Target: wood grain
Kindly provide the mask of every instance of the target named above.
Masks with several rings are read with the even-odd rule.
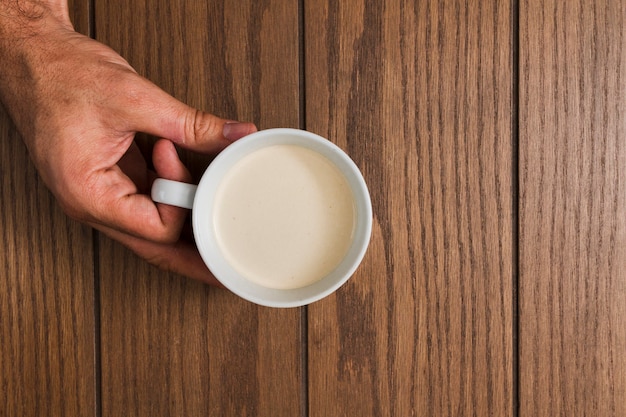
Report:
[[[0,416],[92,415],[339,416],[425,415],[626,416],[626,271],[626,29],[626,5],[608,0],[562,2],[527,0],[516,2],[323,0],[239,2],[186,0],[94,1],[95,26],[90,26],[90,1],[74,0],[69,3],[76,28],[114,47],[142,74],[187,104],[233,119],[252,120],[261,128],[280,126],[304,127],[331,139],[351,155],[367,177],[374,205],[374,229],[369,253],[352,280],[332,296],[305,309],[277,310],[256,307],[227,292],[156,270],[119,245],[68,219],[42,184],[13,125],[4,113],[0,113],[0,327]],[[212,156],[180,153],[195,175],[200,174]],[[148,148],[154,139],[140,134],[136,140]]]
[[[488,0],[477,4],[461,1],[383,2],[357,1],[305,2],[306,128],[326,136],[348,151],[363,171],[372,195],[375,217],[371,245],[363,265],[349,283],[334,296],[309,308],[309,411],[311,416],[348,415],[380,416],[387,415],[509,415],[513,414],[512,327],[512,139],[511,124],[512,104],[511,29],[509,4]]]
[[[520,18],[520,336],[520,395],[522,416],[586,415],[603,416],[626,416],[626,327],[622,324],[626,313],[626,101],[626,7],[623,2],[603,1],[546,2],[522,1]]]
[[[89,229],[68,219],[58,207],[52,196],[45,187],[29,159],[27,150],[7,115],[0,108],[0,199],[2,206],[0,213],[0,385],[0,416],[49,416],[68,415],[85,416],[94,415],[95,385],[93,291],[93,268],[92,235]],[[86,32],[88,25],[86,4],[72,1],[73,20],[77,28]]]
[[[213,289],[187,279],[159,272],[108,239],[100,238],[100,263],[102,370],[102,416],[133,415],[297,416],[303,412],[302,313],[301,309],[273,310],[254,306],[223,290]],[[120,52],[139,72],[176,97],[193,106],[227,118],[254,121],[260,127],[299,127],[298,3],[286,1],[248,1],[244,2],[151,0],[146,2],[96,1],[96,37]],[[211,157],[182,153],[182,157],[196,174],[204,169]]]

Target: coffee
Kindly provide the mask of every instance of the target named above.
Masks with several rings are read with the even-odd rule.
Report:
[[[341,261],[351,245],[355,224],[355,201],[349,184],[338,168],[325,157],[314,151],[297,145],[273,145],[255,151],[243,158],[229,169],[218,188],[214,201],[213,223],[218,244],[225,258],[244,278],[268,288],[283,289],[300,288],[316,282],[331,272]]]
[[[369,192],[359,168],[343,150],[325,138],[304,130],[280,128],[256,132],[234,142],[221,152],[206,169],[197,186],[160,178],[152,184],[151,196],[155,202],[191,209],[194,238],[200,255],[208,268],[227,289],[246,300],[265,306],[284,308],[303,306],[319,300],[331,294],[347,282],[354,273],[365,255],[371,234],[373,214]]]

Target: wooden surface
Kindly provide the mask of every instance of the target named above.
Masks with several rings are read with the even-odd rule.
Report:
[[[115,48],[143,75],[188,104],[229,118],[255,121],[259,127],[301,127],[327,137],[349,153],[362,170],[370,188],[374,210],[374,233],[365,260],[351,281],[333,295],[306,308],[279,310],[254,306],[226,292],[156,270],[113,241],[65,217],[39,179],[9,118],[0,114],[0,232],[3,246],[0,255],[0,416],[173,416],[436,416],[457,415],[532,416],[622,416],[626,414],[626,184],[626,3],[617,1],[424,1],[257,1],[75,0],[70,6],[77,29]],[[180,153],[193,172],[200,174],[211,157]],[[141,134],[137,140],[148,146],[153,139]]]
[[[522,5],[520,16],[520,153],[520,249],[520,390],[521,410],[524,415],[626,415],[626,314],[626,28],[626,3],[607,1],[565,3],[554,1],[530,1]]]
[[[305,9],[307,128],[326,136],[346,149],[362,169],[372,192],[375,217],[372,245],[364,265],[347,287],[328,300],[309,307],[309,387],[311,416],[413,415],[471,415],[475,409],[486,415],[508,415],[512,410],[512,222],[510,9],[494,1],[476,9],[453,3],[446,5],[407,2],[354,4],[311,2]]]
[[[0,118],[0,226],[1,249],[0,254],[0,417],[57,415],[88,416],[93,414],[97,393],[95,387],[95,373],[94,338],[97,331],[94,312],[94,261],[97,256],[92,249],[92,230],[74,222],[65,216],[43,184],[29,160],[27,151],[9,118],[2,110]],[[87,10],[72,2],[72,13],[76,28],[84,32],[88,30]]]

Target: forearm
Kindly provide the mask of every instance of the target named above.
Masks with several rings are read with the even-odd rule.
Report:
[[[26,50],[33,47],[33,43],[49,30],[59,26],[67,28],[72,26],[68,16],[66,1],[4,0],[0,0],[0,56],[9,59],[22,53]]]
[[[24,38],[37,32],[45,18],[52,17],[58,21],[71,26],[69,19],[67,0],[0,0],[0,42],[6,40]]]
[[[36,84],[40,78],[40,72],[44,71],[50,60],[52,51],[46,44],[46,40],[52,32],[59,28],[71,29],[71,23],[68,18],[66,1],[0,0],[0,100],[15,122],[21,133],[30,136],[29,123],[24,117],[37,101],[35,96],[37,92]]]

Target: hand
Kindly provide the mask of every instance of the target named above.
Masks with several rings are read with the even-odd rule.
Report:
[[[216,153],[233,141],[256,130],[252,123],[234,123],[191,108],[178,101],[135,72],[127,62],[111,49],[74,31],[68,17],[66,2],[56,1],[38,9],[38,18],[21,27],[19,39],[7,42],[7,31],[3,31],[0,41],[0,96],[21,134],[40,175],[68,215],[90,225],[122,243],[150,262],[162,268],[210,283],[217,283],[202,261],[193,242],[179,238],[188,212],[184,209],[153,203],[148,195],[152,180],[157,176],[190,183],[190,174],[179,159],[174,144],[199,152]],[[137,131],[163,138],[154,145],[152,161],[156,172],[150,172],[134,141]],[[0,24],[11,15],[5,13]]]

